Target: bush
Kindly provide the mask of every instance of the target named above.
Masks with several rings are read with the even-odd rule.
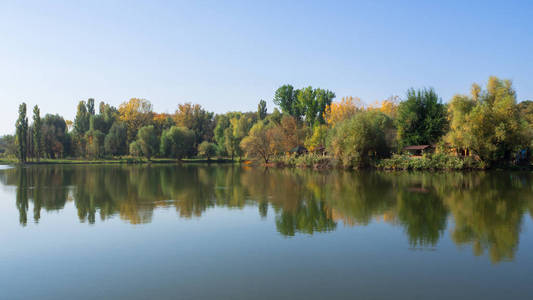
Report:
[[[467,157],[463,158],[455,156],[448,155],[441,153],[436,154],[431,154],[420,157],[413,157],[406,155],[393,155],[391,158],[379,160],[375,165],[376,168],[388,170],[462,170],[481,169],[485,169],[486,165],[481,161],[477,160],[472,157]]]

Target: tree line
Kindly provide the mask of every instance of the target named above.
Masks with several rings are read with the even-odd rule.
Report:
[[[374,160],[388,157],[410,145],[439,145],[450,153],[466,156],[473,156],[489,165],[509,161],[531,144],[533,124],[533,101],[518,102],[511,81],[490,77],[485,89],[473,83],[470,95],[457,95],[445,104],[433,89],[409,89],[404,99],[392,97],[370,105],[363,105],[358,98],[346,97],[334,102],[336,95],[332,91],[310,87],[298,89],[286,84],[275,91],[273,101],[277,107],[269,113],[264,100],[260,100],[256,112],[231,112],[216,115],[197,104],[181,103],[173,114],[155,113],[149,100],[134,98],[115,107],[100,101],[97,114],[94,99],[78,102],[75,120],[69,121],[56,114],[48,114],[41,118],[39,107],[34,106],[31,125],[28,120],[26,103],[20,104],[15,136],[4,136],[0,141],[0,148],[6,153],[16,154],[20,161],[65,158],[85,158],[96,159],[132,156],[155,158],[227,157],[232,159],[246,157],[268,163],[298,147],[303,147],[311,153],[325,153],[343,166],[358,167],[367,165]]]

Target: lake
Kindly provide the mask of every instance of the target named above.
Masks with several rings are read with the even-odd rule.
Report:
[[[533,173],[523,172],[412,173],[408,172],[334,171],[322,172],[309,170],[248,168],[232,165],[44,165],[0,169],[0,299],[529,299],[533,298]]]

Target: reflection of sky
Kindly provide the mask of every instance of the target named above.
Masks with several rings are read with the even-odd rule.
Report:
[[[132,225],[116,216],[102,223],[97,216],[96,224],[80,223],[73,201],[68,201],[63,210],[43,212],[39,224],[33,224],[31,200],[29,206],[27,227],[20,226],[15,201],[15,189],[3,186],[0,190],[0,283],[3,295],[10,299],[21,298],[71,298],[73,294],[79,299],[96,297],[140,299],[153,298],[200,298],[247,299],[278,298],[333,299],[352,294],[364,298],[372,297],[379,298],[462,298],[507,299],[532,292],[533,236],[528,232],[533,226],[531,218],[525,216],[518,250],[512,263],[491,264],[487,257],[475,257],[469,247],[458,248],[449,237],[453,222],[449,222],[444,234],[434,247],[411,248],[402,227],[374,221],[365,226],[337,226],[336,230],[327,233],[299,234],[293,237],[284,237],[275,231],[275,216],[270,209],[267,219],[261,219],[256,206],[247,206],[242,209],[230,209],[218,206],[207,209],[200,218],[180,218],[172,207],[156,208],[150,224]]]

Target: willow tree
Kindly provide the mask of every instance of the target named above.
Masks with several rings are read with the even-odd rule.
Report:
[[[522,119],[516,101],[516,93],[510,80],[502,80],[492,75],[487,84],[486,90],[482,90],[478,84],[473,84],[470,96],[456,95],[450,102],[449,108],[450,130],[445,139],[454,147],[465,150],[479,156],[484,161],[490,164],[510,160],[514,152],[529,146],[530,136],[528,129],[527,122]]]

